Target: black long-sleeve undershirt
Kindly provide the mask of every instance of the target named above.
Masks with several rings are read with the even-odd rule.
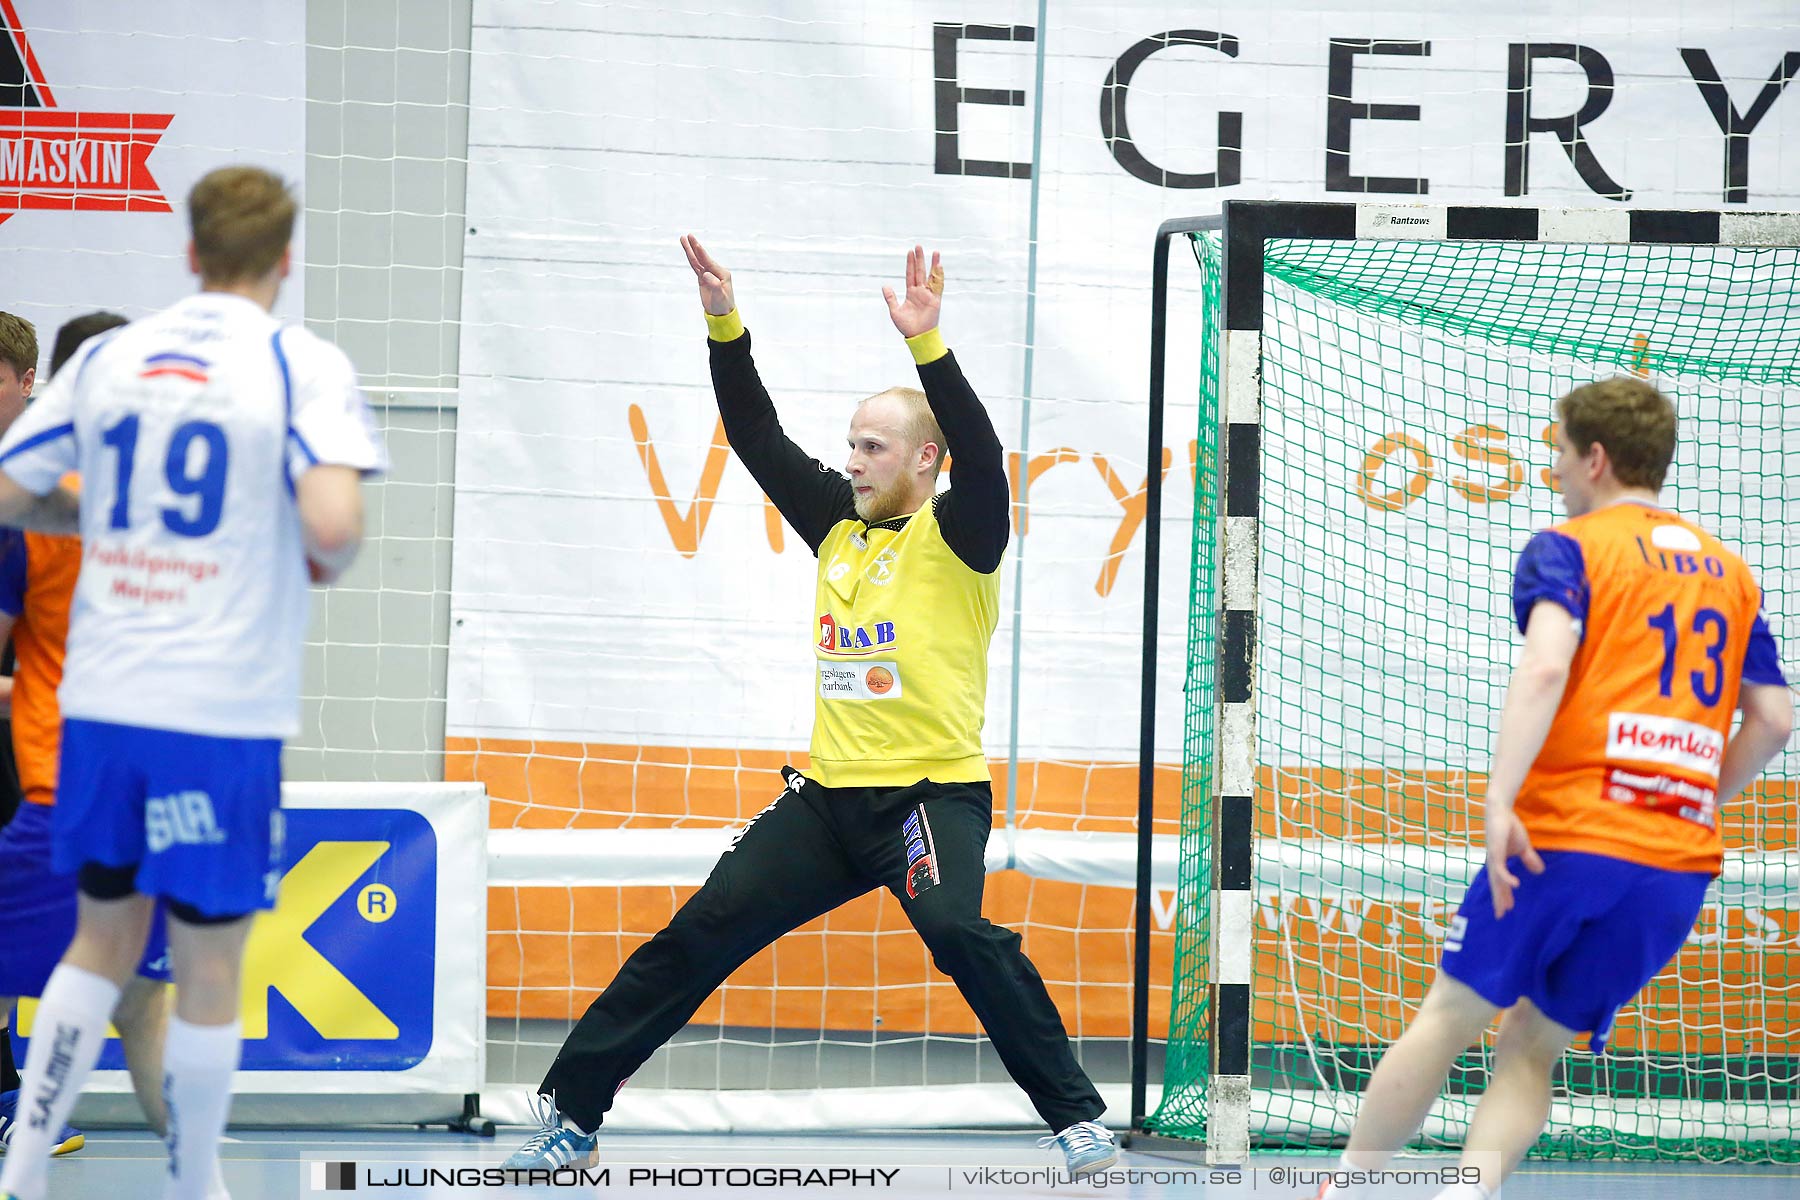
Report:
[[[752,358],[748,331],[728,342],[709,340],[711,375],[728,442],[788,523],[815,553],[831,529],[841,520],[857,520],[850,480],[809,455],[785,435]],[[984,407],[950,353],[918,367],[923,391],[944,435],[953,470],[952,487],[934,497],[934,509],[945,542],[969,568],[985,575],[997,569],[1009,538],[1010,497],[1001,444]]]

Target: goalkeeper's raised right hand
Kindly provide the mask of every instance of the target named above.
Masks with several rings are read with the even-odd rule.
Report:
[[[701,300],[706,313],[715,316],[725,316],[736,308],[730,272],[714,260],[701,245],[693,234],[681,236],[680,242],[697,280]]]

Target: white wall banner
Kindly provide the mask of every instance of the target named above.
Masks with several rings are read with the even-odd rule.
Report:
[[[854,400],[913,376],[878,294],[914,242],[942,250],[949,279],[942,327],[1030,487],[1007,561],[991,677],[986,744],[1000,758],[1015,749],[1022,760],[1125,761],[1136,757],[1151,234],[1165,217],[1214,212],[1224,198],[1427,198],[1432,202],[1783,208],[1800,201],[1800,98],[1783,93],[1800,57],[1789,3],[1471,6],[1439,0],[1388,12],[1365,4],[1052,4],[1040,30],[1036,3],[906,2],[871,6],[714,0],[706,10],[489,2],[475,13],[449,721],[452,737],[779,751],[804,748],[810,723],[810,555],[777,521],[718,434],[699,307],[676,237],[694,231],[733,272],[760,366],[791,437],[835,467]],[[1167,468],[1159,755],[1179,759],[1196,381],[1194,269],[1177,260]]]
[[[125,0],[0,0],[0,263],[6,285],[0,306],[36,325],[46,373],[54,334],[63,321],[87,311],[106,308],[134,318],[172,303],[196,287],[185,262],[187,191],[206,171],[242,162],[274,170],[300,191],[303,184],[305,109],[305,5],[247,5],[228,0],[174,0],[148,5]],[[301,271],[296,270],[284,287],[277,314],[297,319],[302,310]],[[297,236],[294,262],[303,261]]]

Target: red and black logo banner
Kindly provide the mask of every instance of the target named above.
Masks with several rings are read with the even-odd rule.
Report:
[[[75,111],[59,108],[11,0],[0,0],[0,165],[0,222],[19,210],[166,212],[172,211],[147,162],[174,114]]]

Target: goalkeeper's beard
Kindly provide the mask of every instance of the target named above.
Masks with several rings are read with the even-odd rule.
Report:
[[[877,488],[866,496],[854,498],[857,514],[866,525],[874,525],[900,515],[900,488]]]
[[[866,496],[856,496],[853,502],[858,518],[867,524],[875,524],[900,515],[906,493],[901,480],[896,480],[885,488],[876,487]]]

